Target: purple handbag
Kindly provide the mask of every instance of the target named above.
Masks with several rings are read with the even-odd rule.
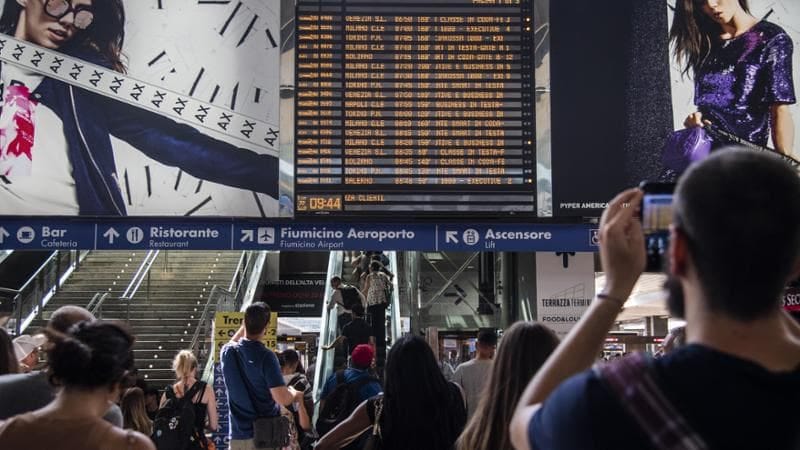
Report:
[[[703,127],[691,127],[672,132],[665,143],[662,152],[662,161],[665,167],[681,174],[691,164],[706,158],[709,154],[712,146],[713,140]]]

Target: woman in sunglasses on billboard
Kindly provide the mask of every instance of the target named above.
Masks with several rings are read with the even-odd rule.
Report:
[[[210,137],[189,126],[164,117],[3,62],[0,68],[2,83],[2,112],[0,116],[0,197],[4,213],[63,215],[127,215],[116,167],[111,136],[121,139],[151,158],[169,166],[177,167],[200,179],[261,193],[278,198],[278,159],[274,156],[256,153]],[[0,21],[0,32],[123,73],[125,69],[122,58],[125,18],[122,0],[5,0]]]
[[[677,0],[670,35],[675,54],[684,74],[692,74],[695,86],[695,101],[698,111],[688,116],[685,122],[686,127],[710,125],[723,132],[759,146],[766,146],[770,136],[777,151],[791,156],[794,139],[794,127],[789,106],[796,102],[791,67],[793,46],[790,36],[780,27],[750,15],[748,0]]]

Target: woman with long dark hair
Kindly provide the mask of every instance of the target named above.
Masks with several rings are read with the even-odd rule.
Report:
[[[52,329],[45,330],[51,344],[48,350],[49,373],[52,382],[63,387],[50,404],[38,410],[13,417],[0,423],[0,449],[37,450],[55,448],[62,450],[156,450],[148,437],[136,431],[119,429],[101,418],[119,397],[121,388],[131,380],[134,363],[132,347],[135,339],[122,327],[113,323],[97,321],[92,322],[79,322],[70,328],[68,334],[63,334]]]
[[[140,432],[148,436],[152,435],[152,422],[147,415],[146,411],[144,391],[138,387],[133,387],[127,389],[123,394],[120,402],[120,406],[123,416],[123,428],[130,429]]]
[[[463,394],[458,386],[444,379],[430,347],[421,337],[405,336],[397,341],[391,348],[388,355],[384,375],[384,393],[362,403],[349,418],[334,428],[317,443],[316,450],[339,449],[372,427],[376,420],[380,428],[381,448],[385,450],[451,450],[466,421],[466,409]]]
[[[287,386],[292,387],[299,392],[303,392],[303,400],[294,402],[286,408],[292,413],[295,425],[297,429],[298,441],[302,448],[308,448],[314,440],[311,419],[314,404],[312,394],[313,388],[307,378],[298,352],[292,349],[287,349],[279,355],[279,361],[281,365],[281,371]]]
[[[13,374],[18,372],[18,363],[15,355],[13,343],[10,337],[4,328],[0,327],[0,375]]]
[[[695,101],[698,111],[688,116],[685,122],[685,127],[702,126],[708,121],[723,130],[749,142],[766,147],[770,136],[777,151],[791,155],[794,139],[794,127],[789,105],[796,102],[791,68],[793,47],[791,39],[782,28],[764,20],[760,21],[750,14],[747,0],[677,0],[670,35],[676,59],[682,66],[683,74],[692,74],[695,85]]]
[[[513,449],[509,433],[509,426],[517,404],[528,383],[560,342],[553,331],[541,324],[529,322],[517,322],[504,333],[494,360],[492,369],[475,412],[457,443],[457,450],[509,450]]]
[[[0,118],[0,196],[3,210],[21,214],[76,215],[127,215],[127,209],[121,188],[121,178],[117,171],[111,136],[123,140],[151,158],[165,165],[176,167],[200,179],[262,193],[278,198],[278,160],[274,156],[253,152],[210,137],[189,126],[148,111],[73,86],[64,82],[3,62],[0,68],[3,88]],[[123,54],[125,14],[122,0],[7,0],[0,18],[0,32],[120,72],[125,72]]]

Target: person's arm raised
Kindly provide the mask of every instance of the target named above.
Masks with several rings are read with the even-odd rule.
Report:
[[[331,450],[341,448],[354,440],[372,425],[367,410],[367,406],[369,399],[357,407],[350,416],[322,437],[315,446],[315,450]]]
[[[243,324],[231,338],[230,342],[239,342],[245,335],[245,328]]]
[[[342,336],[338,336],[332,343],[326,346],[322,346],[323,350],[329,350],[333,348],[338,345],[346,339],[346,337]]]
[[[606,288],[592,303],[581,319],[570,332],[529,383],[518,404],[510,426],[511,437],[514,447],[519,450],[527,450],[531,447],[528,438],[528,424],[544,400],[566,379],[591,367],[608,333],[645,266],[645,250],[643,233],[638,216],[642,193],[639,189],[632,189],[619,194],[609,205],[601,219],[599,236],[601,261],[606,275]]]

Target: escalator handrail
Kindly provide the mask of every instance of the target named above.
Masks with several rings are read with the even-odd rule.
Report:
[[[320,336],[314,378],[314,386],[312,395],[315,403],[314,421],[318,415],[318,406],[320,399],[323,385],[327,379],[333,372],[333,366],[335,358],[335,348],[328,351],[323,349],[323,346],[328,345],[336,338],[337,334],[338,318],[333,309],[328,310],[327,306],[330,302],[333,291],[329,281],[335,276],[341,277],[343,266],[343,252],[339,251],[331,251],[329,257],[327,275],[323,299],[322,318],[320,330]]]
[[[392,272],[396,275],[391,279],[392,287],[392,293],[390,313],[390,341],[392,345],[403,335],[400,310],[400,304],[399,281],[400,273],[397,260],[397,251],[390,251],[388,255]],[[391,347],[387,346],[387,351]]]

